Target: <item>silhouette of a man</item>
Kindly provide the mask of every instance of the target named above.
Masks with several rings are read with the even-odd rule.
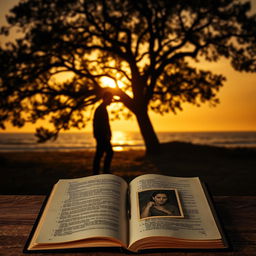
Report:
[[[96,151],[93,163],[93,173],[95,174],[99,174],[100,169],[100,165],[101,159],[105,153],[104,165],[103,170],[104,173],[108,173],[110,172],[110,168],[111,162],[113,155],[113,151],[111,143],[111,131],[107,109],[107,106],[111,104],[113,97],[112,93],[106,91],[103,95],[103,102],[99,105],[95,111],[93,121],[93,130],[94,136],[96,140]]]

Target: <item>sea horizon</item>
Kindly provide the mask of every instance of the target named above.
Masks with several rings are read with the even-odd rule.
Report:
[[[56,141],[49,141],[45,143],[37,143],[36,138],[32,132],[0,132],[0,152],[34,151],[68,151],[91,150],[95,150],[95,141],[91,132],[87,131],[85,132],[70,132],[60,133]],[[156,132],[160,143],[165,143],[177,141],[202,145],[206,145],[230,148],[252,148],[256,149],[256,131],[184,131],[174,132],[162,131],[160,132]],[[136,150],[144,150],[145,148],[143,140],[140,132],[132,131],[133,132],[123,131],[113,131],[112,144],[115,151]]]
[[[214,133],[220,133],[218,132],[226,133],[224,132],[231,133],[238,133],[240,132],[245,133],[250,132],[248,133],[256,132],[256,130],[193,130],[189,131],[185,130],[176,131],[176,130],[171,131],[167,130],[160,130],[158,131],[154,131],[157,133],[200,133],[198,132],[207,133],[207,132]],[[14,131],[8,131],[8,129],[5,130],[1,129],[0,132],[0,134],[13,133],[29,133],[33,134],[36,132],[32,131],[18,131],[20,132]],[[92,131],[91,130],[81,131],[82,130],[75,131],[71,131],[67,130],[69,131],[61,131],[60,134],[67,133],[92,133]],[[128,132],[140,133],[139,131],[131,130],[133,131],[123,130],[125,131],[117,130],[117,132]],[[113,132],[115,132],[114,130]]]

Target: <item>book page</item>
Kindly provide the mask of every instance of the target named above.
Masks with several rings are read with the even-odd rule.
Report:
[[[36,241],[36,243],[51,243],[72,241],[86,238],[101,237],[110,237],[118,240],[127,246],[127,218],[126,207],[127,189],[128,185],[124,180],[117,176],[109,174],[103,174],[84,178],[64,180],[60,180],[55,186],[51,201],[46,207],[38,226],[40,227]]]
[[[221,237],[210,209],[199,178],[186,178],[172,177],[161,175],[148,174],[135,178],[130,184],[130,192],[131,216],[129,224],[130,232],[130,245],[136,241],[143,238],[153,236],[166,236],[184,239],[196,239],[200,240],[215,239],[220,239]],[[172,191],[174,188],[178,193],[183,214],[183,215],[177,210],[177,206],[175,206],[177,212],[171,216],[161,216],[157,212],[153,214],[160,216],[150,216],[149,211],[146,211],[146,208],[150,208],[153,203],[150,202],[150,196],[144,204],[144,207],[142,201],[147,199],[140,196],[148,194],[152,191]]]

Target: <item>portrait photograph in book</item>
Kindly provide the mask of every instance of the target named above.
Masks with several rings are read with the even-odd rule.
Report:
[[[180,200],[177,189],[169,189],[167,190],[155,189],[153,190],[146,190],[139,192],[138,193],[138,202],[139,206],[138,208],[140,212],[140,219],[150,218],[157,217],[167,217],[180,218],[184,218],[184,216]]]

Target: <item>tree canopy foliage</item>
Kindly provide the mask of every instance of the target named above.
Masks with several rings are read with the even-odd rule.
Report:
[[[108,77],[116,80],[116,88],[110,90],[118,97],[121,104],[116,116],[122,113],[128,116],[132,112],[136,117],[148,151],[156,148],[158,141],[148,115],[148,109],[161,114],[181,110],[184,102],[199,105],[205,102],[215,105],[218,101],[217,92],[224,83],[225,77],[220,74],[215,74],[211,71],[198,69],[193,63],[201,60],[215,62],[224,57],[230,60],[232,67],[239,71],[256,72],[256,15],[249,15],[250,3],[237,0],[157,0],[23,0],[11,10],[7,18],[8,26],[0,28],[2,36],[7,35],[13,30],[21,31],[17,39],[0,47],[0,94],[1,98],[0,109],[0,125],[3,129],[8,121],[21,128],[27,122],[35,123],[38,119],[47,119],[52,125],[52,131],[42,127],[37,129],[37,135],[40,141],[56,137],[61,130],[66,130],[72,127],[83,128],[89,117],[88,112],[100,98],[105,89],[102,83],[102,77]],[[118,86],[117,81],[122,81],[123,86]]]

